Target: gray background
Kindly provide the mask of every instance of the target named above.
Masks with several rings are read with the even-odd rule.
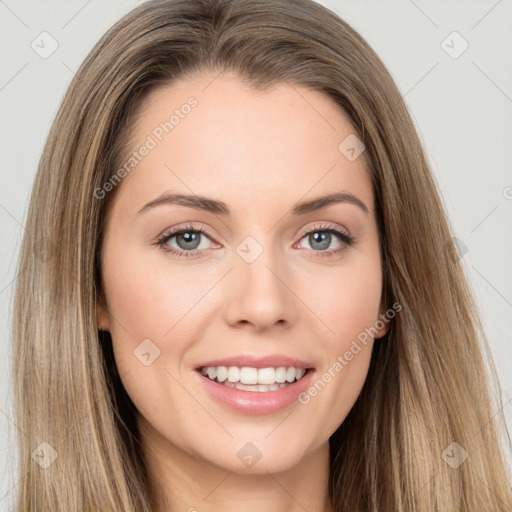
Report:
[[[414,118],[448,209],[455,235],[467,249],[463,257],[464,265],[477,299],[503,388],[503,408],[509,427],[512,423],[512,372],[506,372],[512,360],[512,162],[512,30],[512,0],[452,1],[364,1],[322,0],[322,4],[338,13],[366,38],[381,57],[394,77]],[[0,361],[0,509],[7,511],[17,484],[13,471],[15,452],[13,437],[16,427],[12,421],[10,385],[10,326],[16,262],[22,235],[29,194],[37,165],[49,128],[65,91],[76,69],[97,40],[120,17],[141,2],[115,0],[107,3],[96,0],[49,1],[45,2],[0,0],[0,38],[1,42],[0,111],[1,184],[0,189],[0,347],[4,356]],[[39,45],[39,52],[48,51],[53,43],[49,36],[39,36],[45,30],[59,46],[48,58],[42,58],[30,45]]]

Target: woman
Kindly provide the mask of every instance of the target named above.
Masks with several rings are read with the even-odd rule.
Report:
[[[109,511],[232,510],[410,511],[509,511],[512,499],[483,358],[486,341],[451,238],[449,225],[414,126],[397,89],[379,58],[356,32],[330,11],[308,0],[158,0],[140,5],[111,28],[89,54],[70,86],[48,138],[34,186],[21,256],[15,306],[13,367],[17,421],[21,426],[18,510],[102,510]],[[40,240],[52,249],[40,256]]]

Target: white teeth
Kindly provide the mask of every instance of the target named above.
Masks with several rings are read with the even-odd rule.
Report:
[[[240,381],[240,369],[237,367],[229,367],[228,370],[228,381],[232,382],[236,382]]]
[[[242,367],[240,371],[240,382],[243,384],[257,384],[258,382],[258,369],[250,367]]]
[[[292,367],[291,367],[287,369],[286,374],[286,381],[288,382],[292,382],[295,380],[296,374],[296,369]]]
[[[217,367],[217,374],[216,376],[218,381],[220,382],[224,382],[228,377],[228,369],[224,366],[219,366],[221,367]]]
[[[282,383],[284,383],[286,380],[286,368],[284,367],[278,367],[275,372],[275,382]]]
[[[218,382],[230,387],[234,387],[248,391],[258,391],[262,392],[275,391],[292,383],[301,379],[306,374],[306,369],[302,368],[288,367],[279,367],[275,368],[271,367],[262,368],[229,366],[231,367],[220,366],[218,367],[203,367],[200,372],[210,379]]]
[[[258,369],[257,375],[257,379],[258,383],[263,385],[267,384],[273,384],[276,382],[275,377],[276,372],[274,368],[260,368],[262,369]]]
[[[286,383],[267,385],[261,385],[259,384],[255,385],[251,385],[243,384],[239,382],[235,383],[231,383],[227,380],[223,385],[233,388],[246,391],[257,392],[261,392],[276,391],[283,388],[291,384]]]

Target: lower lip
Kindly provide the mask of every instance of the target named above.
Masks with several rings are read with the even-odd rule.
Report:
[[[222,405],[235,411],[245,414],[261,415],[274,413],[283,410],[298,401],[298,395],[306,390],[309,386],[315,372],[313,369],[309,369],[301,379],[281,389],[275,391],[261,392],[246,391],[228,387],[223,384],[219,384],[202,375],[201,371],[196,371],[197,377],[206,391],[216,401]]]

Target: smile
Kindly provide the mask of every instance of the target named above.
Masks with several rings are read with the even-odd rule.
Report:
[[[293,361],[287,358],[283,358],[274,366],[269,366],[273,363],[267,359],[266,361],[261,360],[243,361],[256,366],[235,366],[224,361],[210,362],[197,367],[194,372],[201,388],[205,391],[207,396],[219,405],[232,411],[246,415],[261,415],[277,413],[291,406],[300,406],[298,396],[311,385],[315,377],[316,371],[313,367],[296,361],[293,367]]]
[[[216,383],[227,387],[245,391],[260,392],[270,392],[277,391],[286,387],[293,383],[301,380],[307,372],[306,368],[287,367],[281,366],[276,368],[272,367],[260,368],[251,367],[223,366],[204,366],[200,370],[203,375],[212,381]]]

